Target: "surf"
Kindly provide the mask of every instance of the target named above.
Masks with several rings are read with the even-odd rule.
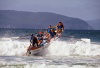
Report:
[[[0,38],[0,56],[21,56],[25,53],[27,48],[29,45],[28,39],[27,41],[22,40],[24,41],[20,40],[15,40],[11,38],[7,38],[3,37],[5,38]],[[16,36],[16,38],[17,38],[17,37]]]
[[[80,40],[75,39],[70,41],[63,41],[59,39],[60,40],[52,41],[51,44],[48,49],[49,52],[48,55],[57,56],[91,56],[89,57],[96,56],[100,56],[100,48],[99,50],[100,46],[99,44],[92,44],[90,39],[85,38],[81,38]]]
[[[79,40],[75,39],[70,41],[66,41],[66,40],[63,41],[60,39],[55,40],[50,42],[50,44],[46,50],[45,50],[46,52],[44,53],[46,57],[47,56],[92,56],[90,57],[95,56],[100,56],[100,46],[99,44],[95,44],[91,43],[91,39],[84,38],[86,39],[82,38]],[[0,38],[0,56],[23,56],[25,54],[30,43],[29,40],[21,40],[19,39],[15,40],[11,38],[7,38],[3,37],[5,38]]]

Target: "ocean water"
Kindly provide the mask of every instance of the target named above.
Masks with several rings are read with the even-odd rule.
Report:
[[[30,34],[35,34],[40,31],[46,31],[46,30],[26,29],[0,29],[0,68],[100,68],[100,35],[100,31],[86,30],[65,30],[63,33],[62,37],[54,41],[51,41],[49,47],[39,54],[30,56],[26,56],[25,54],[30,43],[29,41],[30,37]]]

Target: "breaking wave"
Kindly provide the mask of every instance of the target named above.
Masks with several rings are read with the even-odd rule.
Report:
[[[70,41],[62,41],[60,40],[52,41],[51,44],[48,49],[49,53],[48,52],[49,55],[58,56],[96,56],[100,55],[100,45],[98,44],[92,44],[90,39],[85,39],[83,38],[79,40],[76,39],[75,41],[75,39]]]
[[[59,39],[55,41],[52,41],[47,49],[48,52],[47,52],[46,56],[99,56],[100,54],[100,45],[98,44],[92,44],[90,39],[85,39],[83,38],[79,40],[64,41],[63,41]],[[11,38],[0,38],[0,56],[23,56],[26,52],[29,45],[29,40],[14,40]]]

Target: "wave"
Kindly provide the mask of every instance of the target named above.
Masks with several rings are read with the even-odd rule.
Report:
[[[60,40],[52,41],[51,44],[48,49],[49,52],[48,55],[57,56],[99,56],[100,54],[100,45],[98,44],[92,44],[90,39],[85,39],[83,38],[79,40],[76,39],[75,41],[75,39],[70,41],[62,41]]]
[[[100,56],[100,45],[98,44],[92,44],[90,39],[86,39],[82,38],[83,39],[77,40],[76,39],[69,41],[65,41],[65,40],[63,41],[59,39],[54,41],[51,41],[51,42],[48,48],[47,47],[47,51],[46,56]],[[0,38],[0,56],[23,56],[25,54],[30,43],[29,44],[29,40],[21,40],[19,39],[15,40],[11,38]],[[16,38],[18,38],[17,36]]]
[[[29,41],[19,40],[14,40],[11,38],[0,38],[0,56],[21,56],[26,53],[27,49],[29,45]],[[16,38],[17,38],[17,37],[16,36]]]

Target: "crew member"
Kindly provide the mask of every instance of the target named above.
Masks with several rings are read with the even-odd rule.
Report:
[[[57,35],[60,37],[63,30],[64,30],[64,26],[62,22],[59,22],[57,25]]]
[[[43,41],[43,35],[44,37],[43,32],[39,32],[37,35],[38,43],[39,46]]]
[[[31,37],[30,42],[30,46],[31,44],[34,48],[34,46],[38,46],[38,42],[37,37],[32,34]]]
[[[56,33],[54,29],[51,29],[51,35],[50,33],[51,39],[55,37],[56,35]]]

